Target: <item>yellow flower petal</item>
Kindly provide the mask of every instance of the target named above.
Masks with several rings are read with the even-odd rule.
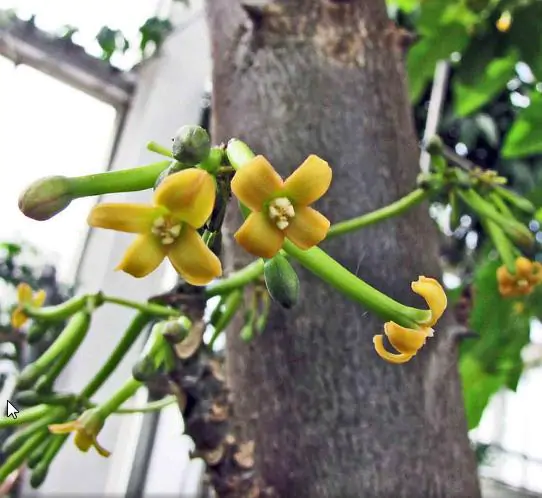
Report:
[[[115,269],[123,271],[137,278],[141,278],[153,272],[161,263],[165,256],[166,252],[163,245],[152,235],[139,235],[127,249],[122,260]]]
[[[11,323],[12,327],[16,329],[20,328],[27,322],[28,318],[25,314],[22,308],[18,307],[12,312],[11,319]]]
[[[313,203],[325,194],[330,186],[332,178],[332,171],[327,162],[315,155],[311,155],[284,181],[284,191],[289,199],[298,205],[306,206]]]
[[[150,230],[154,219],[161,213],[161,210],[149,205],[124,203],[103,203],[94,207],[91,211],[87,219],[88,224],[93,227],[109,229],[130,233],[144,233]]]
[[[288,239],[301,249],[306,250],[320,243],[327,235],[330,225],[329,220],[317,211],[309,207],[301,206],[295,207],[295,216],[290,221],[289,225],[284,232]]]
[[[377,335],[373,337],[373,341],[375,349],[378,355],[385,360],[391,363],[398,364],[402,364],[407,362],[415,355],[405,354],[396,354],[388,352],[384,347],[383,342],[383,335]]]
[[[46,293],[44,290],[40,290],[33,296],[32,301],[32,306],[37,308],[41,307],[44,303],[46,298]]]
[[[111,454],[111,452],[106,449],[98,443],[98,441],[94,437],[92,444],[96,450],[101,456],[106,458],[110,456]]]
[[[511,285],[515,283],[515,279],[509,272],[506,266],[504,265],[503,265],[498,268],[496,273],[498,282],[502,285]]]
[[[26,304],[31,302],[33,293],[32,288],[26,283],[20,283],[17,287],[17,300],[19,304]]]
[[[83,452],[88,452],[93,442],[92,437],[88,434],[81,428],[76,431],[74,438],[74,443],[79,450]]]
[[[283,185],[282,179],[265,157],[259,155],[252,160],[237,171],[231,183],[231,189],[235,196],[245,205],[253,211],[260,212],[264,203],[282,189]]]
[[[272,258],[281,248],[284,242],[284,233],[271,223],[269,219],[262,213],[251,213],[249,216],[234,236],[237,242],[248,252],[256,256],[266,258]]]
[[[65,434],[76,431],[80,427],[77,421],[72,421],[66,423],[49,425],[48,428],[49,431],[54,434]]]
[[[516,274],[521,277],[526,278],[530,277],[532,273],[533,269],[533,264],[528,258],[522,257],[517,257],[515,264],[516,270]]]
[[[196,230],[185,224],[179,237],[169,250],[167,255],[175,269],[189,284],[196,285],[205,285],[222,274],[222,269],[220,261],[216,255],[207,247]]]
[[[409,355],[413,355],[425,344],[427,337],[427,333],[422,330],[418,330],[406,328],[399,325],[394,322],[386,322],[384,326],[385,333],[389,341],[394,348],[401,353]]]
[[[431,327],[437,322],[444,312],[447,306],[447,298],[445,292],[439,282],[436,279],[420,276],[418,281],[411,283],[411,289],[425,299],[431,311],[431,319],[424,324]]]
[[[200,228],[210,216],[214,206],[216,194],[216,188],[214,179],[210,174],[203,170],[194,168],[190,168],[179,172],[169,176],[159,185],[154,194],[154,204],[167,208],[174,216],[196,228]]]

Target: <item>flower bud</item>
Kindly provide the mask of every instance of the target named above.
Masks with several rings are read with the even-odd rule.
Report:
[[[31,184],[20,196],[18,202],[19,208],[24,215],[32,219],[39,221],[43,221],[51,218],[65,209],[70,204],[74,197],[71,192],[70,181],[68,178],[61,176],[52,176],[40,179]]]
[[[286,258],[282,254],[278,254],[271,259],[266,261],[264,267],[264,276],[266,285],[271,298],[278,303],[284,308],[291,309],[298,302],[300,291],[300,283],[297,274]]]
[[[441,154],[443,150],[443,141],[438,135],[434,135],[428,139],[425,143],[425,148],[428,153],[432,156]]]
[[[173,140],[172,150],[173,156],[177,161],[194,166],[207,158],[210,152],[211,146],[210,138],[206,130],[199,126],[183,126],[177,131]]]

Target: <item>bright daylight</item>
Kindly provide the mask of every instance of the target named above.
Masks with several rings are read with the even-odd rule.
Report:
[[[266,498],[542,498],[542,121],[542,0],[277,0],[250,2],[243,0],[0,0],[0,170],[7,174],[0,183],[0,483],[0,495],[11,498],[71,496]]]

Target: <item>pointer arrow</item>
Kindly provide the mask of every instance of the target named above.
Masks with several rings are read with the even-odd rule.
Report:
[[[6,410],[7,414],[7,417],[13,417],[15,420],[17,417],[17,413],[19,413],[19,411],[8,399],[7,401],[7,406]]]

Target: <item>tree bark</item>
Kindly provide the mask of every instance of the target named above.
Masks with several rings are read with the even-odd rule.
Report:
[[[451,312],[440,321],[435,335],[411,362],[402,366],[387,364],[374,353],[372,336],[383,331],[382,321],[334,291],[299,267],[303,298],[291,312],[274,305],[267,330],[248,345],[238,338],[238,328],[231,328],[227,342],[227,371],[233,395],[237,429],[242,437],[255,440],[255,467],[264,482],[281,497],[478,497],[479,493],[475,461],[468,442],[454,340],[449,330]],[[285,178],[312,152],[329,161],[334,174],[331,190],[317,206],[334,223],[393,202],[415,186],[419,156],[404,80],[401,55],[387,17],[384,0],[277,0],[272,3],[244,6],[236,0],[211,0],[207,2],[213,54],[213,138],[216,143],[235,137],[244,140],[258,153],[264,154]],[[400,218],[322,244],[322,248],[357,275],[405,304],[422,306],[424,302],[410,291],[410,283],[420,275],[439,277],[437,232],[423,205]],[[228,243],[227,266],[235,269],[250,260],[243,251]],[[240,226],[240,216],[234,214],[226,221],[230,233]]]

